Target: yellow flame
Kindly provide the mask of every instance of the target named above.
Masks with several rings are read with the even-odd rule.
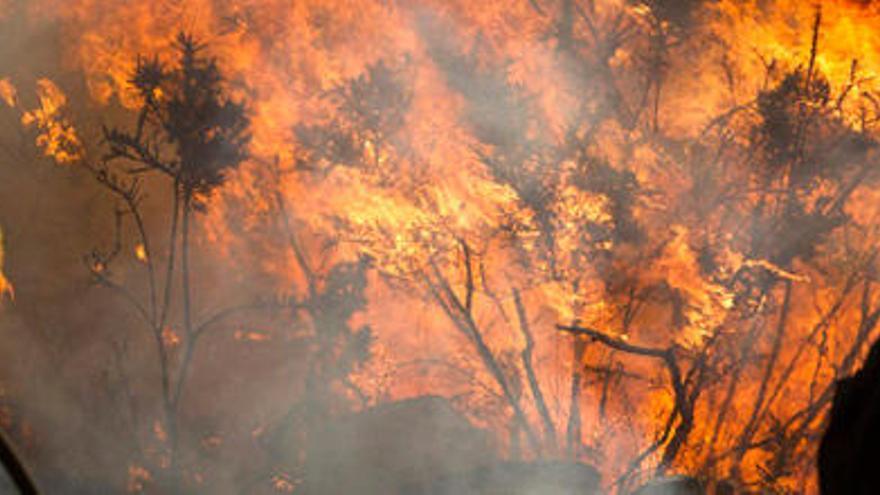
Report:
[[[2,299],[4,295],[14,298],[14,290],[11,282],[6,277],[3,272],[4,262],[4,241],[2,228],[0,230],[0,299]]]
[[[234,338],[239,341],[258,342],[265,342],[271,340],[271,336],[267,333],[254,331],[236,330],[234,333]]]
[[[761,260],[751,259],[744,262],[742,266],[755,267],[760,267],[782,279],[789,280],[795,282],[810,282],[810,277],[806,275],[801,275],[784,269],[774,264],[767,260]]]
[[[148,262],[147,254],[145,246],[141,242],[135,246],[134,251],[136,259],[142,262]]]
[[[37,145],[43,148],[45,155],[52,158],[59,164],[67,164],[77,161],[82,157],[83,149],[75,128],[64,115],[62,111],[67,102],[65,94],[51,81],[47,79],[40,79],[37,83],[37,90],[40,106],[32,110],[23,113],[21,120],[22,124],[27,127],[32,126],[38,128]]]
[[[14,108],[17,107],[17,93],[16,89],[9,80],[8,78],[0,79],[0,101],[2,101],[7,105]]]
[[[696,347],[710,331],[729,322],[736,301],[734,289],[722,282],[742,267],[761,267],[779,278],[822,285],[824,275],[798,268],[799,274],[762,260],[745,260],[743,247],[727,237],[716,260],[715,279],[703,272],[697,247],[704,225],[691,225],[691,204],[670,213],[668,204],[696,185],[682,168],[691,147],[659,144],[667,138],[690,138],[701,133],[709,120],[737,106],[752,107],[756,92],[768,86],[767,66],[783,73],[809,60],[814,3],[791,0],[702,2],[704,19],[690,40],[672,40],[658,103],[660,136],[619,122],[590,122],[597,144],[589,151],[608,159],[613,169],[629,171],[652,191],[633,206],[633,215],[648,228],[643,247],[632,247],[608,239],[591,247],[616,257],[623,273],[643,287],[662,287],[681,301],[681,328],[669,330],[669,314],[652,301],[640,323],[649,328],[621,329],[619,314],[625,302],[607,287],[619,281],[602,279],[611,269],[582,260],[585,224],[607,230],[615,229],[612,197],[585,191],[562,179],[551,187],[555,251],[548,256],[540,232],[542,218],[524,204],[514,188],[495,179],[475,151],[491,155],[465,124],[466,99],[451,88],[436,55],[426,52],[426,41],[405,1],[338,0],[207,2],[108,2],[97,16],[93,0],[70,0],[46,15],[60,15],[68,25],[70,58],[83,69],[91,95],[102,104],[116,98],[124,107],[135,108],[139,101],[128,85],[136,53],[162,52],[188,7],[206,12],[188,24],[199,34],[209,34],[222,66],[234,80],[245,81],[253,98],[253,150],[259,160],[277,157],[286,165],[296,160],[288,130],[300,123],[322,122],[339,111],[320,97],[377,60],[408,60],[414,67],[412,104],[401,139],[411,141],[411,149],[398,153],[388,136],[352,136],[353,163],[327,165],[322,181],[294,172],[279,178],[278,189],[291,205],[307,249],[334,245],[333,261],[366,254],[385,276],[405,278],[434,268],[464,294],[462,240],[474,248],[474,264],[490,280],[478,280],[474,319],[486,323],[493,347],[508,353],[522,345],[502,323],[516,310],[506,298],[511,289],[525,287],[528,317],[589,321],[624,340]],[[474,58],[461,65],[491,66],[493,56],[505,60],[497,78],[534,96],[538,122],[523,133],[543,146],[564,141],[585,85],[569,81],[560,47],[545,41],[558,31],[551,2],[427,0],[424,10],[454,20],[456,49]],[[853,93],[873,97],[880,74],[880,44],[877,40],[878,9],[841,0],[822,2],[823,23],[816,63],[836,91],[853,84]],[[228,224],[243,225],[246,233],[258,232],[276,204],[255,161],[233,174],[212,205],[209,238],[219,250],[233,252],[245,236]],[[369,285],[370,308],[389,363],[408,356],[404,342],[415,333],[429,334],[435,343],[446,330],[442,313],[425,310],[417,295],[387,295],[381,283]],[[50,80],[38,82],[39,108],[24,114],[22,121],[39,129],[38,143],[61,164],[79,158],[82,145],[64,113],[67,98]],[[596,79],[619,77],[624,101],[602,102],[601,110],[649,99],[641,85],[626,80],[626,72],[646,60],[650,47],[625,35]],[[291,293],[304,284],[294,256],[270,239],[255,264]],[[585,15],[619,24],[621,33],[643,29],[652,11],[624,0],[596,0]],[[668,389],[635,396],[632,402],[645,411],[644,437],[649,439],[674,403]],[[866,227],[874,221],[877,195],[859,190],[846,208]],[[808,328],[816,321],[815,309],[798,300],[792,309],[793,327]],[[535,327],[536,339],[559,352],[559,339],[545,320]],[[543,375],[555,378],[568,368],[547,351]],[[14,85],[0,79],[0,98],[10,107],[19,104]],[[702,424],[711,422],[711,412],[698,412],[693,438],[708,437]],[[269,334],[238,329],[235,340],[268,341]],[[847,100],[839,113],[852,128],[859,113]],[[178,345],[181,337],[168,328],[161,333],[167,347]],[[747,376],[737,398],[750,399],[754,385]],[[412,332],[409,323],[425,313],[424,332]],[[730,422],[741,421],[745,406],[733,405]],[[462,352],[453,340],[448,349],[439,350],[457,358]],[[608,425],[602,424],[584,436],[599,439]],[[732,131],[730,147],[742,145],[743,133]],[[245,217],[224,223],[223,215],[245,211]],[[840,325],[834,340],[843,340],[850,325]],[[803,386],[812,377],[792,376],[791,382]],[[146,262],[146,252],[136,245],[135,258]],[[827,304],[833,290],[823,287],[822,300]],[[398,384],[402,391],[418,390],[418,385]],[[590,43],[586,34],[575,43]],[[379,168],[373,174],[362,163]]]

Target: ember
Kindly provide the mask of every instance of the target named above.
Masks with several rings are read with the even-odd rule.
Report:
[[[816,451],[833,403],[837,404],[822,455],[835,483],[853,469],[828,461],[859,433],[843,429],[847,417],[872,417],[851,404],[869,403],[872,363],[835,393],[836,384],[862,367],[880,321],[877,145],[880,139],[880,4],[858,0],[834,0],[815,5],[791,0],[417,0],[178,0],[172,1],[0,0],[0,321],[4,431],[43,491],[170,493],[696,493],[820,493]]]

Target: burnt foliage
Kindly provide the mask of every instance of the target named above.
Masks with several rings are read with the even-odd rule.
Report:
[[[351,329],[349,321],[355,313],[364,309],[367,303],[365,291],[367,287],[366,271],[369,265],[364,261],[348,263],[340,263],[332,267],[324,280],[323,288],[308,301],[310,312],[314,320],[315,332],[321,379],[326,381],[325,387],[330,387],[334,381],[341,380],[348,386],[347,379],[350,374],[370,358],[370,348],[373,341],[373,332],[369,325]]]
[[[866,161],[868,154],[877,145],[873,139],[840,121],[838,114],[840,102],[834,100],[828,80],[817,70],[799,68],[784,75],[778,83],[758,95],[756,137],[766,159],[756,172],[768,189],[776,187],[778,191],[776,199],[769,195],[754,210],[756,231],[752,248],[754,253],[782,266],[787,266],[795,259],[810,260],[815,256],[817,248],[827,240],[828,235],[847,220],[843,207],[855,185],[865,179],[868,170]]]
[[[231,88],[218,67],[216,59],[203,55],[205,47],[188,34],[180,33],[174,45],[175,62],[168,66],[157,57],[139,59],[129,83],[139,102],[133,129],[103,127],[104,153],[99,161],[84,160],[83,165],[116,200],[114,241],[110,251],[94,250],[85,261],[95,282],[119,295],[152,334],[158,361],[160,397],[156,405],[160,412],[166,459],[157,461],[145,455],[141,462],[151,467],[156,463],[167,467],[154,481],[162,491],[179,493],[185,483],[181,461],[180,439],[186,431],[178,414],[200,337],[215,321],[195,322],[191,243],[193,214],[206,208],[209,195],[226,180],[228,173],[245,161],[250,140],[249,119],[245,105],[230,96]],[[157,241],[152,216],[148,216],[142,203],[147,189],[158,190],[146,185],[146,175],[157,175],[166,192],[168,222],[167,245]],[[117,279],[110,269],[110,264],[129,242],[136,243],[138,256],[144,267],[142,284],[146,289],[136,291]],[[236,312],[228,309],[220,315]],[[133,239],[125,238],[133,231]]]
[[[678,29],[683,29],[688,28],[692,24],[695,13],[706,0],[638,0],[632,3],[642,4],[650,8],[653,15],[658,19],[669,24]]]
[[[760,118],[759,133],[768,157],[767,163],[773,168],[781,168],[801,158],[803,150],[803,140],[806,130],[808,113],[820,111],[830,103],[830,86],[823,77],[808,77],[803,70],[797,70],[787,74],[778,85],[758,95],[757,105]]]
[[[640,185],[634,173],[629,170],[618,170],[603,160],[587,155],[582,157],[577,161],[578,166],[574,181],[576,186],[586,191],[606,196],[610,201],[610,212],[612,217],[613,229],[606,237],[610,240],[631,243],[637,243],[642,240],[644,234],[634,215],[634,209],[637,203],[640,192]]]
[[[395,67],[381,60],[368,66],[364,73],[338,86],[324,95],[324,100],[338,111],[333,112],[334,117],[324,122],[313,124],[298,124],[293,131],[300,149],[298,160],[301,168],[326,172],[338,165],[361,167],[376,167],[380,152],[390,144],[400,144],[395,138],[405,125],[405,116],[409,108],[412,95],[406,83],[405,67]]]
[[[177,61],[173,66],[167,66],[156,57],[139,59],[130,83],[141,99],[136,128],[132,131],[105,127],[104,136],[109,148],[104,161],[122,158],[139,164],[127,171],[134,174],[149,171],[159,172],[171,177],[183,193],[197,197],[206,195],[223,182],[228,171],[237,167],[247,157],[247,147],[250,141],[249,120],[244,104],[229,98],[227,85],[218,67],[216,59],[202,55],[205,47],[188,34],[180,33],[175,46]]]

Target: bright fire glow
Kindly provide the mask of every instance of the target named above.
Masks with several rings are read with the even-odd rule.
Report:
[[[223,255],[231,268],[256,270],[282,300],[305,300],[312,279],[327,287],[337,263],[365,263],[368,268],[366,302],[351,318],[376,330],[373,359],[351,376],[371,403],[429,393],[458,397],[463,410],[495,433],[505,456],[513,451],[514,402],[541,440],[524,455],[571,456],[598,466],[607,485],[630,473],[631,461],[662,437],[633,470],[643,479],[665,461],[669,470],[794,492],[815,491],[811,436],[819,431],[834,378],[852,371],[865,348],[864,321],[877,302],[870,277],[878,243],[876,178],[865,164],[876,158],[880,53],[880,7],[865,2],[834,0],[820,6],[796,0],[699,2],[685,17],[663,11],[662,2],[534,0],[388,2],[381,0],[114,2],[34,1],[29,15],[62,21],[69,64],[83,73],[92,104],[136,109],[140,101],[128,83],[138,54],[157,53],[169,58],[168,42],[182,26],[206,41],[230,80],[230,92],[248,102],[253,122],[252,158],[212,195],[201,240]],[[86,156],[63,90],[47,78],[35,81],[38,107],[21,111],[21,122],[36,133],[36,144],[59,163],[72,164]],[[558,331],[557,325],[597,329],[619,347]],[[545,399],[546,419],[521,356],[528,348]],[[9,80],[0,79],[0,102],[20,109],[19,96]],[[237,329],[233,340],[264,343],[272,333]],[[474,351],[477,331],[487,343],[498,374]],[[679,396],[663,353],[673,354],[685,393]],[[302,253],[295,253],[278,217],[283,213]],[[161,334],[167,348],[175,348],[181,337],[169,327]],[[133,466],[129,476],[138,487],[151,473]],[[277,491],[296,491],[290,479],[274,477]],[[659,351],[633,356],[621,344]],[[778,147],[775,140],[788,131],[794,146]],[[134,256],[146,265],[147,251],[138,243]],[[690,411],[673,414],[683,399]],[[11,288],[0,273],[0,293]]]

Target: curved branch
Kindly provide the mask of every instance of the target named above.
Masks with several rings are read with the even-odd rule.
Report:
[[[544,396],[533,365],[533,357],[535,342],[528,321],[526,311],[519,290],[513,289],[513,297],[518,317],[520,330],[525,340],[526,344],[521,353],[521,358],[531,390],[533,396],[540,416],[544,424],[545,436],[548,441],[551,448],[555,448],[556,442],[556,431]]]
[[[424,282],[440,306],[458,330],[464,334],[475,347],[479,357],[501,389],[503,395],[513,410],[515,418],[525,432],[531,446],[538,455],[540,455],[540,444],[524,412],[505,375],[479,329],[471,314],[449,285],[447,280],[443,277],[438,267],[433,262],[431,263],[437,281],[432,280],[428,274],[423,274]]]
[[[670,351],[667,349],[660,349],[641,346],[631,344],[621,339],[615,338],[597,330],[585,327],[575,326],[556,325],[558,330],[576,335],[584,335],[607,346],[620,351],[666,360]]]
[[[661,360],[667,368],[674,393],[675,401],[675,408],[668,423],[672,424],[674,415],[679,415],[679,421],[671,440],[667,444],[660,464],[657,469],[660,473],[671,463],[684,443],[693,426],[693,412],[692,403],[689,399],[678,362],[673,347],[662,349],[632,344],[594,329],[577,326],[556,325],[558,330],[577,335],[583,335],[619,351]]]

